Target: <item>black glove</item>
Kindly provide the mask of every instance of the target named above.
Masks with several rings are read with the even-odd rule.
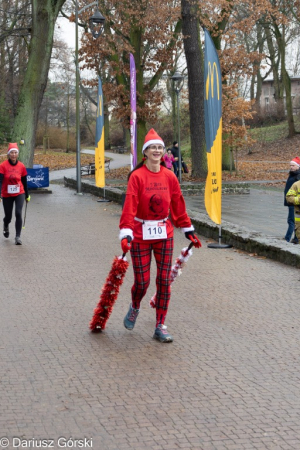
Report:
[[[199,239],[194,233],[194,231],[188,231],[186,232],[185,233],[185,237],[188,239],[194,244],[195,248],[200,248],[202,245]]]
[[[121,245],[123,253],[127,253],[131,248],[132,244],[131,243],[132,239],[131,236],[127,235],[121,241]]]

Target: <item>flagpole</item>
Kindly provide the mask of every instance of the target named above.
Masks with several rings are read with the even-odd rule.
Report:
[[[97,200],[97,202],[111,202],[111,200],[105,198],[105,186],[103,187],[104,193],[104,195],[102,199]]]
[[[79,13],[78,8],[78,0],[76,0],[75,7],[75,56],[76,78],[76,87],[75,91],[76,95],[76,172],[77,190],[77,194],[82,194],[81,189],[81,156],[80,151],[81,153],[80,136],[80,116],[79,95],[80,97],[79,85],[80,81],[79,76],[78,50],[79,45],[78,42],[78,17]]]
[[[182,89],[184,81],[184,76],[180,74],[180,73],[176,71],[170,79],[172,80],[173,84],[173,89],[176,94],[177,98],[177,129],[178,151],[178,179],[180,184],[181,184],[182,178],[182,163],[181,158],[182,160],[181,151],[180,129],[180,93]]]
[[[209,248],[220,249],[227,248],[231,248],[234,247],[230,244],[223,244],[221,243],[222,239],[222,234],[221,225],[219,225],[219,242],[217,243],[211,243],[206,246]]]

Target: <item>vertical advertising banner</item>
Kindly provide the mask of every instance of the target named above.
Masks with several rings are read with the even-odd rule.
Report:
[[[136,70],[134,57],[130,52],[130,102],[131,106],[130,125],[131,147],[131,170],[137,165],[137,137],[136,114]]]
[[[205,206],[208,214],[212,221],[219,225],[221,224],[221,205],[222,183],[222,79],[218,55],[209,32],[205,29],[205,70],[204,77],[205,83],[204,87],[205,91],[204,95],[205,117],[205,135],[207,151],[208,174],[207,175],[205,190]]]
[[[104,142],[104,119],[103,102],[103,98],[102,85],[100,77],[98,79],[98,97],[97,102],[96,125],[95,150],[95,182],[96,186],[101,187],[105,187],[105,165]]]

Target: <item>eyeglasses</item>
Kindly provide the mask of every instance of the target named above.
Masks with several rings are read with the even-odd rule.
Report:
[[[161,145],[151,145],[147,148],[150,148],[152,150],[162,150],[165,148]]]

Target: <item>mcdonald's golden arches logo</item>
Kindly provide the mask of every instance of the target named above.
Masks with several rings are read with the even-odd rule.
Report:
[[[98,100],[97,114],[97,118],[98,117],[103,115],[103,106],[102,95],[99,95]]]
[[[209,96],[209,92],[211,89],[211,97],[214,98],[214,73],[216,73],[217,90],[218,98],[218,102],[220,99],[220,90],[219,77],[218,68],[216,62],[213,62],[213,66],[211,68],[211,62],[208,62],[208,70],[206,82],[206,100],[208,100]]]

